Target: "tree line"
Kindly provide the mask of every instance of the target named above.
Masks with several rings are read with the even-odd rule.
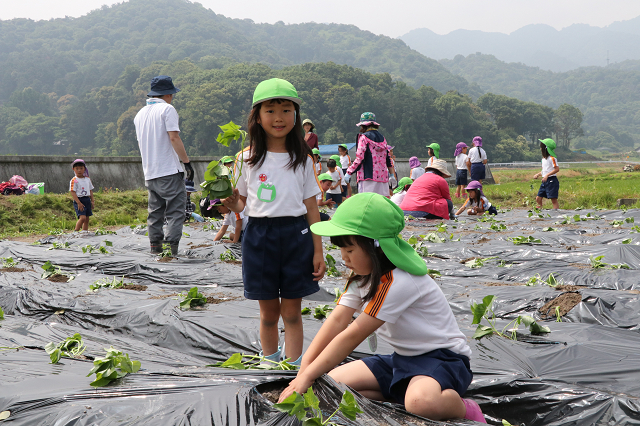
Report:
[[[233,121],[245,127],[254,89],[259,82],[267,78],[280,77],[293,82],[303,100],[301,118],[311,118],[315,124],[321,145],[356,141],[358,116],[365,111],[374,112],[389,143],[395,146],[396,156],[427,156],[426,146],[434,142],[441,144],[443,157],[451,157],[457,143],[463,140],[469,144],[474,136],[481,135],[492,161],[538,160],[539,156],[538,139],[558,134],[565,110],[575,113],[576,107],[564,105],[557,109],[500,95],[486,94],[474,102],[470,96],[454,91],[442,93],[431,87],[423,86],[417,89],[394,79],[387,73],[373,74],[353,67],[331,63],[311,63],[275,69],[263,64],[232,64],[220,69],[206,69],[189,60],[156,62],[147,67],[128,66],[112,85],[100,87],[80,96],[47,94],[28,88],[14,92],[7,103],[0,108],[0,153],[7,154],[139,155],[133,121],[136,114],[144,105],[151,77],[162,74],[170,75],[181,90],[174,98],[174,104],[180,116],[181,135],[189,155],[222,155],[234,153],[238,146],[226,148],[214,142],[220,125]]]

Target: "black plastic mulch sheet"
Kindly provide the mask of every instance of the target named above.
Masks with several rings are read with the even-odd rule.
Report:
[[[0,323],[0,347],[21,348],[0,351],[0,411],[11,411],[7,424],[103,425],[114,424],[212,425],[297,424],[296,420],[274,410],[263,392],[284,387],[292,372],[237,371],[206,366],[238,352],[254,353],[260,350],[258,330],[259,314],[257,303],[243,298],[240,264],[222,262],[219,256],[228,250],[241,259],[238,246],[211,243],[216,231],[193,225],[186,227],[179,258],[165,263],[148,254],[148,240],[142,228],[118,230],[117,235],[71,234],[44,238],[39,245],[8,241],[0,242],[0,257],[20,258],[21,272],[0,273],[0,305],[7,315]],[[508,229],[491,230],[492,223],[467,218],[444,222],[447,231],[435,234],[446,242],[423,242],[431,255],[424,260],[443,275],[438,281],[474,353],[471,362],[475,378],[465,396],[478,401],[490,423],[501,424],[502,418],[519,425],[640,424],[640,287],[637,272],[640,262],[640,235],[632,228],[640,220],[640,211],[575,211],[529,216],[524,210],[496,216]],[[142,370],[95,391],[90,385],[91,359],[62,359],[59,364],[51,365],[44,344],[62,340],[76,332],[81,333],[88,347],[85,353],[89,358],[103,356],[105,347],[114,346],[142,363]],[[517,342],[496,336],[474,340],[470,303],[492,294],[499,330],[519,315],[530,314],[553,331],[549,335],[531,336],[521,325]],[[444,424],[412,416],[396,405],[379,403],[357,397],[364,412],[355,423],[343,418],[336,419],[339,424]],[[560,319],[541,317],[539,308],[565,292],[578,292],[581,301]],[[344,387],[324,377],[314,387],[327,413],[336,409]],[[178,294],[194,286],[216,300],[204,308],[180,311]],[[320,291],[302,302],[308,307],[333,303],[335,289],[343,287],[344,279],[324,278]],[[126,282],[147,286],[145,290],[87,290],[98,279],[124,276]],[[67,284],[40,279],[41,265],[48,260],[77,277]],[[442,221],[409,221],[403,235],[427,240]],[[306,348],[323,322],[303,315]],[[601,255],[607,264],[626,263],[631,269],[592,269],[589,259]],[[552,273],[564,286],[524,285],[537,273],[544,280]],[[531,235],[542,243],[515,245],[507,238]],[[491,258],[481,268],[469,268],[462,262],[474,257]],[[349,358],[356,359],[373,354],[365,341]],[[110,254],[83,253],[80,247],[105,245]],[[345,271],[338,251],[325,238],[325,246],[338,262],[338,269]],[[376,353],[391,353],[391,347],[380,339]],[[69,242],[70,248],[48,250],[55,243]],[[470,424],[474,422],[457,421],[446,424]],[[624,220],[614,228],[613,220]],[[623,221],[632,216],[637,222]]]

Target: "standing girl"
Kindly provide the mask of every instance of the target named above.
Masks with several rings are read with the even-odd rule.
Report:
[[[440,145],[436,143],[433,143],[427,146],[428,150],[428,154],[430,157],[429,159],[426,167],[428,167],[432,165],[435,160],[439,159],[439,157]]]
[[[542,154],[542,171],[534,176],[534,180],[542,176],[542,181],[536,200],[539,209],[542,209],[543,205],[543,198],[551,199],[553,209],[558,210],[559,208],[558,198],[559,186],[559,182],[556,175],[560,170],[555,153],[556,143],[552,139],[546,138],[548,139],[540,140],[540,147]]]
[[[467,165],[470,171],[471,181],[475,180],[481,183],[484,178],[485,180],[485,174],[487,161],[487,157],[486,153],[482,148],[482,139],[479,135],[473,138],[473,143],[474,147],[469,150],[467,161]]]
[[[344,175],[346,175],[347,170],[351,163],[350,158],[348,154],[348,148],[346,144],[342,144],[338,146],[340,158],[340,165]],[[350,184],[344,182],[342,186],[342,194],[344,200],[352,195],[352,190]]]
[[[312,131],[316,128],[313,123],[310,119],[305,119],[303,122],[303,127],[305,134],[304,138],[307,143],[311,149],[318,148],[318,136]]]
[[[322,168],[321,157],[320,152],[318,148],[313,148],[312,151],[314,166],[316,173],[316,175],[320,175],[322,172]]]
[[[389,182],[391,178],[394,186],[398,184],[394,175],[395,173],[389,152],[386,140],[382,134],[378,131],[379,125],[375,120],[375,114],[370,112],[366,112],[361,115],[361,121],[356,125],[360,127],[360,131],[357,141],[357,146],[356,157],[352,164],[349,166],[345,175],[345,182],[349,183],[351,175],[357,172],[358,190],[359,193],[368,192],[374,192],[389,197]]]
[[[414,156],[409,159],[410,173],[410,178],[415,181],[417,179],[425,173],[425,169],[421,167],[421,163],[419,159]]]
[[[486,423],[481,411],[475,402],[461,398],[474,377],[469,362],[471,351],[462,332],[441,289],[428,275],[429,270],[423,259],[398,235],[404,228],[403,212],[394,203],[376,194],[367,193],[352,196],[337,209],[331,221],[312,225],[312,232],[331,237],[332,243],[340,247],[343,261],[353,272],[336,307],[325,321],[306,352],[297,376],[281,394],[280,402],[296,391],[301,394],[307,391],[315,379],[328,372],[332,378],[353,388],[365,397],[396,402],[404,405],[409,412],[435,420],[465,418]],[[376,355],[337,366],[374,331],[394,348],[394,353],[389,355]],[[360,313],[352,323],[352,317],[356,311]]]
[[[300,99],[295,88],[285,80],[274,78],[260,83],[254,92],[252,108],[248,120],[249,147],[238,156],[237,164],[241,161],[245,164],[232,195],[222,202],[232,211],[239,212],[246,208],[248,223],[242,239],[244,293],[246,298],[260,301],[260,337],[263,355],[271,361],[279,361],[281,354],[278,323],[281,316],[285,326],[285,357],[291,359],[293,364],[300,365],[303,342],[303,331],[301,315],[301,298],[319,291],[318,281],[323,277],[326,268],[323,256],[321,238],[309,232],[309,225],[320,221],[316,198],[320,190],[313,167],[310,149],[304,140],[299,117]]]
[[[92,214],[92,210],[95,206],[93,191],[94,187],[89,177],[89,173],[85,163],[82,159],[77,159],[71,164],[75,175],[70,182],[70,192],[73,199],[73,203],[78,220],[75,226],[75,231],[83,230],[88,232],[89,218]]]
[[[462,190],[462,196],[465,198],[466,194],[463,187],[467,185],[467,174],[469,167],[467,164],[467,151],[468,147],[464,142],[460,142],[456,145],[456,149],[454,155],[456,167],[456,185],[457,187],[455,195],[459,199]]]

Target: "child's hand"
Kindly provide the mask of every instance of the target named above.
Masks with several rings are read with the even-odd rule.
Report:
[[[543,176],[542,178],[542,182],[546,182],[547,180],[547,176]]]
[[[327,200],[327,205],[330,207],[332,207],[336,204],[334,200],[329,200],[328,202]]]
[[[79,212],[80,211],[84,211],[85,209],[85,207],[82,202],[78,202],[80,203],[77,203],[78,207]]]
[[[299,374],[295,379],[290,382],[288,387],[282,392],[279,398],[278,403],[280,403],[293,394],[294,391],[301,395],[305,393],[313,383],[313,381],[309,381],[307,380]]]
[[[323,257],[321,252],[319,253],[315,253],[313,259],[314,271],[313,273],[314,277],[313,281],[318,281],[322,279],[325,273],[326,269],[326,265]],[[306,391],[306,387],[305,389],[304,391]]]
[[[232,193],[233,194],[226,198],[221,200],[224,206],[225,206],[231,210],[234,211],[233,207],[235,207],[239,199],[239,192],[237,188],[234,188]]]
[[[541,176],[541,173],[536,173],[533,177],[533,179],[536,179]]]

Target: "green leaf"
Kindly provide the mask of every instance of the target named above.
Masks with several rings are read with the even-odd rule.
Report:
[[[521,316],[521,320],[524,325],[529,328],[531,334],[538,334],[549,333],[550,331],[549,327],[539,325],[533,317],[526,315]]]
[[[494,331],[491,327],[482,325],[478,325],[478,326],[472,337],[472,338],[476,339],[480,339],[486,335],[490,335],[494,333]]]
[[[488,295],[483,298],[483,302],[480,304],[472,303],[471,308],[474,318],[472,324],[479,324],[484,315],[491,305],[495,295]]]
[[[319,402],[319,400],[314,393],[312,387],[310,387],[304,395],[305,406],[310,407],[316,410],[319,409],[320,400]]]
[[[416,237],[414,236],[412,236],[412,238],[411,236],[407,242],[412,245],[416,244],[418,241]]]
[[[360,408],[354,396],[351,392],[347,390],[343,394],[341,402],[339,405],[339,409],[343,415],[352,421],[356,421],[356,415],[363,412]]]
[[[304,405],[304,400],[303,396],[295,392],[287,398],[281,403],[274,404],[275,408],[292,416],[296,416],[300,421],[306,420],[307,414]]]
[[[622,240],[622,244],[629,244],[633,241],[632,240],[631,238],[627,238]]]
[[[97,379],[90,383],[90,386],[95,387],[102,387],[107,385],[112,381],[115,379],[107,378],[100,377],[102,378]]]
[[[217,160],[214,160],[209,163],[205,172],[204,177],[206,181],[215,181],[218,177],[220,174],[222,167]]]
[[[0,306],[0,320],[3,320],[4,318],[4,312],[2,308]]]
[[[506,420],[504,419],[502,419],[502,425],[505,426],[512,426],[512,424]]]
[[[308,307],[306,307],[302,309],[301,312],[302,315],[310,314],[311,313],[311,309]]]
[[[240,139],[243,135],[239,128],[242,128],[231,121],[225,125],[219,126],[221,128],[222,132],[217,135],[216,141],[227,147],[228,147],[231,141]]]
[[[323,426],[323,424],[320,418],[315,417],[313,418],[309,418],[303,421],[303,426]]]

